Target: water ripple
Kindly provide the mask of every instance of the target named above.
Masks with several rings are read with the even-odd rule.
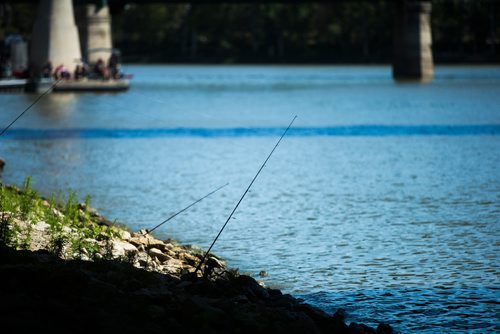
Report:
[[[73,138],[84,139],[92,139],[113,138],[117,139],[138,138],[185,137],[217,138],[222,137],[252,137],[277,136],[283,134],[284,128],[278,127],[270,127],[266,128],[148,128],[144,129],[92,128],[41,129],[27,129],[19,128],[8,131],[1,139],[69,139]],[[402,125],[398,126],[378,125],[358,125],[356,126],[314,127],[296,127],[289,130],[288,136],[308,137],[315,136],[372,136],[376,137],[383,136],[461,136],[484,135],[500,135],[500,125]],[[395,186],[404,186],[404,183],[394,183]],[[394,200],[386,197],[386,201]]]

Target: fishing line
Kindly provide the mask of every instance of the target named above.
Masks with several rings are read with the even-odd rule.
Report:
[[[197,200],[192,203],[186,207],[172,215],[168,218],[150,230],[146,229],[144,233],[141,235],[146,236],[155,230],[181,213],[185,211],[194,205],[200,202],[204,199],[210,196],[221,189],[227,186],[230,183],[227,183],[222,186],[221,186]],[[149,261],[149,256],[147,252],[146,263],[146,268],[148,267]],[[151,239],[147,238],[147,248],[150,249],[150,240]]]
[[[35,101],[30,104],[24,111],[11,122],[8,126],[4,128],[0,134],[1,137],[10,127],[32,107],[43,97],[53,89],[62,79],[63,78],[60,78],[45,91],[35,99]]]
[[[172,215],[168,218],[150,230],[145,230],[148,232],[145,234],[143,235],[149,234],[158,228],[172,219],[181,213],[185,211],[196,204],[200,202],[204,199],[210,196],[228,185],[230,183],[227,183],[221,186],[197,200],[192,203],[181,210]]]
[[[200,269],[202,265],[215,243],[230,220],[238,207],[260,173],[275,150],[278,146],[285,135],[290,128],[297,117],[298,116],[294,116],[294,117],[284,132],[281,136],[276,144],[256,174],[243,194],[229,216],[217,235],[199,263],[194,273],[196,274]]]

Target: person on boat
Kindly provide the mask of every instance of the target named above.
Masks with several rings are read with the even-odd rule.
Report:
[[[54,71],[53,74],[54,79],[57,80],[61,78],[61,74],[63,67],[62,63],[61,65],[57,66]]]
[[[62,64],[58,66],[57,66],[54,72],[54,77],[56,80],[63,79],[70,79],[71,75],[69,71],[65,68],[63,64]]]
[[[13,71],[13,74],[14,78],[19,79],[24,79],[29,78],[29,76],[30,74],[28,69],[24,67],[20,67]]]
[[[105,79],[109,78],[109,75],[108,70],[102,58],[99,58],[94,67],[94,72],[101,78],[105,78]]]
[[[83,61],[81,65],[82,77],[87,78],[89,75],[90,69],[89,71],[89,66],[87,62]]]
[[[115,52],[113,52],[110,57],[108,61],[108,66],[111,78],[116,79],[120,78],[119,77],[119,57],[117,53]]]
[[[78,80],[82,79],[85,75],[83,65],[77,65],[74,72],[74,76],[73,76],[75,80]]]
[[[4,78],[10,79],[12,75],[12,65],[10,59],[7,58],[2,61],[2,71],[1,76]]]

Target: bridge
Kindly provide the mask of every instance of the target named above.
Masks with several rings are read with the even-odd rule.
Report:
[[[110,56],[113,44],[111,33],[111,19],[110,8],[119,9],[130,3],[142,4],[163,2],[168,3],[246,3],[250,1],[240,0],[142,0],[39,0],[37,14],[33,29],[30,62],[34,69],[39,71],[49,60],[56,66],[60,64],[72,65],[79,61],[82,57],[90,63],[94,63],[99,59],[107,60]],[[394,35],[393,76],[396,80],[411,80],[430,81],[433,77],[432,41],[430,24],[431,10],[431,1],[421,0],[402,0],[393,2],[397,9],[396,27]],[[259,0],[260,3],[299,3],[305,0]],[[325,0],[316,0],[313,2],[329,2]]]

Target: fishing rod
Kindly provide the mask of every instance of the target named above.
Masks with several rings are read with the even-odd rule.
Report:
[[[290,128],[297,117],[298,116],[294,116],[294,117],[284,132],[281,136],[276,144],[254,177],[234,208],[224,224],[217,235],[208,249],[205,253],[198,265],[194,273],[195,275],[199,271],[202,265],[206,259],[210,251],[232,217],[238,207],[260,173],[275,150],[278,146],[285,135]]]
[[[223,185],[212,191],[201,198],[198,199],[192,203],[181,210],[172,215],[156,226],[150,230],[146,230],[146,232],[144,235],[150,234],[152,232],[178,215],[185,211],[196,204],[200,202],[204,199],[210,196],[228,185],[230,183],[227,183]]]
[[[62,79],[63,78],[60,78],[46,90],[40,95],[36,98],[34,102],[33,102],[19,115],[6,127],[4,128],[0,134],[1,137],[16,121],[20,118],[30,109],[43,97],[53,89]]]

